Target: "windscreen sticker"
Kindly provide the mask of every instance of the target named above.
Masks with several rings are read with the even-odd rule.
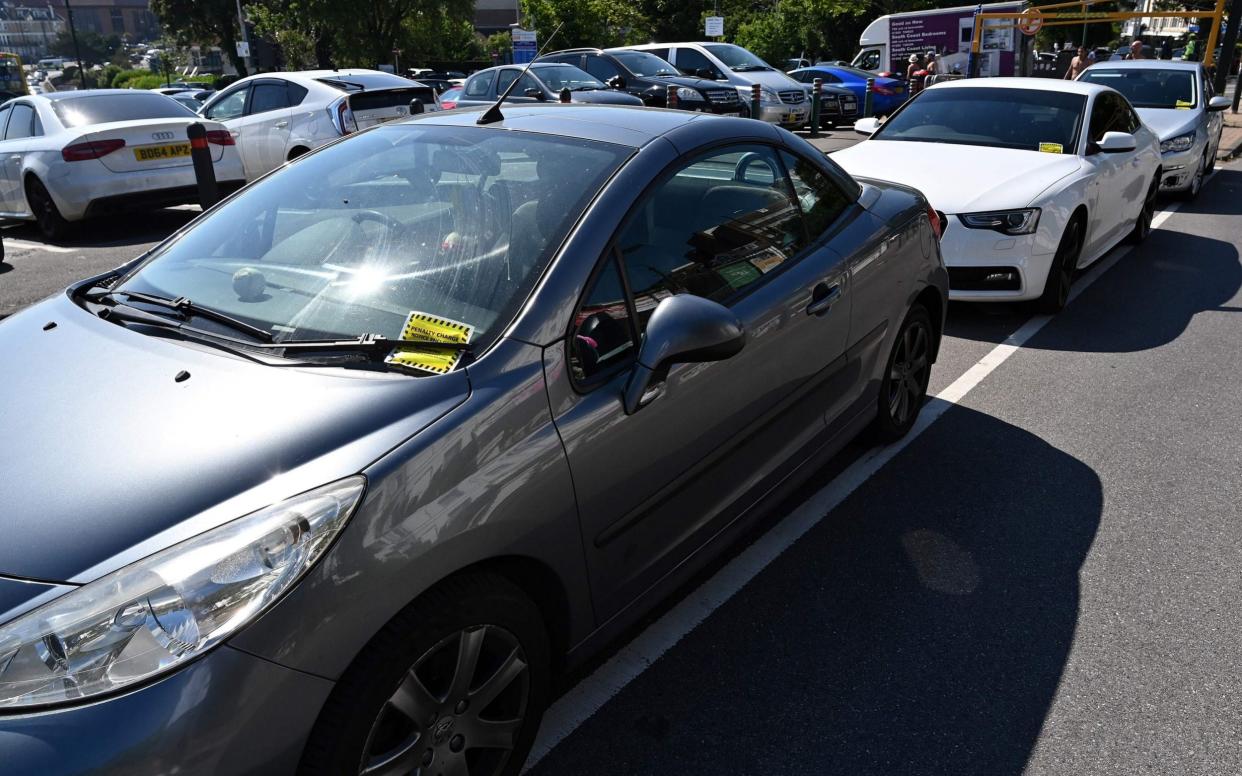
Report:
[[[472,325],[423,312],[411,311],[402,330],[400,340],[420,340],[450,343],[469,344],[475,330]]]
[[[1180,100],[1175,100],[1175,109],[1189,109],[1193,106],[1192,102]]]
[[[437,342],[466,345],[471,341],[476,328],[469,324],[419,311],[411,311],[401,333],[400,340]],[[438,374],[445,374],[455,369],[460,362],[464,350],[405,347],[398,345],[385,357],[385,362]]]
[[[750,259],[750,263],[761,272],[765,274],[771,271],[784,262],[786,257],[778,252],[774,251],[767,256],[754,258]]]
[[[1041,152],[1059,154],[1063,153],[1063,145],[1059,143],[1047,142],[1040,142],[1038,149]]]

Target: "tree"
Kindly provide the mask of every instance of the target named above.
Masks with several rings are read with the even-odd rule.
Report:
[[[166,31],[182,45],[203,44],[220,46],[240,76],[248,75],[244,61],[237,53],[236,44],[240,39],[236,15],[237,9],[235,0],[150,0],[150,9],[160,20]]]
[[[115,35],[105,38],[92,31],[78,31],[76,49],[71,34],[66,31],[61,31],[48,47],[52,55],[76,61],[78,50],[85,65],[108,62],[118,51],[123,51],[122,41]]]
[[[653,29],[650,21],[635,3],[624,0],[522,0],[523,19],[533,20],[539,31],[541,45],[559,26],[560,30],[552,46],[556,49],[583,46],[603,47],[643,42],[651,39]]]

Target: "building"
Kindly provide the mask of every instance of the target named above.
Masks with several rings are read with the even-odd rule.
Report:
[[[0,51],[15,53],[26,63],[33,63],[47,56],[50,45],[65,27],[64,23],[49,4],[41,7],[19,5],[6,2],[0,5]]]
[[[1195,22],[1198,12],[1187,10],[1187,17],[1183,18],[1170,17],[1129,19],[1123,24],[1122,33],[1125,38],[1149,38],[1156,39],[1164,37],[1182,38],[1190,32],[1189,25]],[[1157,0],[1137,0],[1135,12],[1173,10],[1158,7]]]
[[[160,37],[160,29],[157,18],[150,12],[148,0],[69,0],[76,29],[80,32],[89,31],[105,37],[116,35],[130,42],[150,41]],[[68,14],[64,0],[47,0],[61,19],[68,19]]]
[[[520,14],[519,0],[475,0],[473,23],[476,30],[485,35],[509,30],[512,25],[518,23]]]

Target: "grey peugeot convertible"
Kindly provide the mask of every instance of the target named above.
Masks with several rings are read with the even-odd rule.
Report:
[[[761,122],[686,112],[603,106],[536,105],[434,114],[376,128],[323,148],[251,185],[129,265],[83,282],[0,323],[0,441],[0,770],[5,774],[517,774],[532,743],[556,673],[580,663],[687,578],[856,434],[870,427],[879,440],[897,439],[915,424],[939,342],[947,288],[934,213],[916,190],[851,178],[801,139]]]

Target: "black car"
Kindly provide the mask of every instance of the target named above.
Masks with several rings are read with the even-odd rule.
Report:
[[[557,62],[535,62],[526,72],[523,66],[513,65],[490,68],[476,72],[466,81],[462,95],[456,102],[457,107],[486,105],[496,101],[516,79],[520,79],[505,101],[514,103],[553,102],[561,100],[563,94],[567,94],[570,102],[641,106],[642,102],[638,98],[609,89],[603,82],[574,66]]]
[[[559,51],[542,56],[536,61],[571,64],[591,74],[614,90],[623,91],[640,98],[645,105],[652,107],[667,107],[667,94],[670,84],[678,89],[678,107],[682,109],[723,114],[746,115],[747,110],[735,87],[712,80],[684,75],[666,61],[648,52],[615,49],[578,48]]]

